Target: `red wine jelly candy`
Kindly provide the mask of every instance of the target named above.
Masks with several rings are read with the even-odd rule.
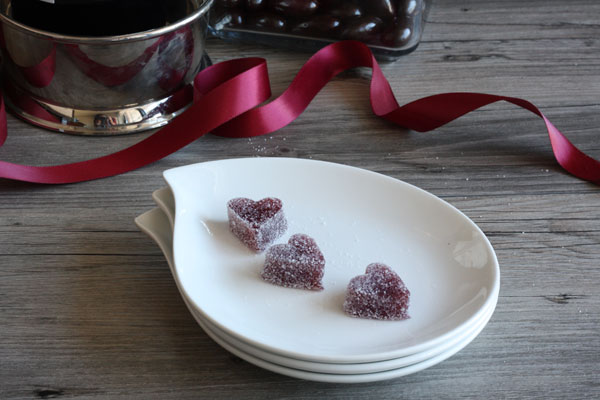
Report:
[[[264,250],[287,230],[287,221],[283,212],[283,205],[281,200],[276,198],[265,198],[259,201],[254,201],[247,198],[234,198],[228,202],[227,207],[230,230],[238,239],[251,249],[259,252]]]
[[[368,265],[365,274],[354,277],[349,283],[343,308],[346,313],[353,317],[382,320],[402,320],[410,318],[408,314],[409,301],[410,293],[401,279],[395,272],[386,265],[381,263],[373,263]]]
[[[273,284],[286,287],[293,288],[313,290],[323,290],[322,279],[324,273],[325,259],[313,238],[303,234],[295,234],[289,240],[287,244],[280,244],[272,246],[267,250],[264,268],[261,274],[264,280]]]

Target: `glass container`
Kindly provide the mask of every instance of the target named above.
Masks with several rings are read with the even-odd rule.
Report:
[[[331,42],[349,39],[358,40],[368,45],[379,59],[392,60],[415,49],[420,41],[430,0],[215,0],[214,8],[211,12],[209,30],[215,35],[226,40],[251,41],[269,45],[297,49],[316,50]]]

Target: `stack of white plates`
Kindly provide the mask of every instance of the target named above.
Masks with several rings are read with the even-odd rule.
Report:
[[[158,207],[135,218],[137,225],[157,243],[166,257],[178,287],[191,313],[207,334],[228,351],[260,367],[292,377],[323,382],[354,383],[391,379],[417,372],[443,361],[469,344],[487,324],[496,306],[499,290],[499,268],[496,256],[487,238],[471,220],[452,206],[431,194],[401,181],[368,171],[342,165],[309,160],[269,158],[249,158],[202,163],[168,170],[163,174],[169,186],[152,193]],[[278,287],[263,281],[260,276],[264,255],[252,252],[228,231],[226,201],[236,197],[260,198],[277,197],[283,201],[289,231],[277,242],[285,242],[294,233],[306,233],[315,239],[326,259],[323,291],[316,292]],[[351,278],[364,273],[366,266],[373,262],[384,262],[397,272],[411,292],[409,319],[402,321],[379,321],[348,317],[342,310],[346,287]]]

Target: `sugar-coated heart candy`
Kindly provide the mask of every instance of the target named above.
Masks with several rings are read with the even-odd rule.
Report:
[[[325,259],[314,239],[304,234],[295,234],[289,240],[287,244],[280,244],[272,246],[267,250],[264,268],[261,274],[263,279],[268,282],[281,286],[292,288],[315,290],[323,290],[322,280],[325,264]]]
[[[365,274],[354,277],[349,283],[343,308],[345,312],[351,316],[361,318],[384,320],[402,320],[410,318],[408,312],[410,292],[396,272],[383,263],[373,263],[367,266]]]
[[[282,200],[268,197],[256,202],[247,198],[234,198],[228,202],[227,207],[230,230],[236,237],[248,247],[253,250],[259,252],[263,251],[287,230],[287,221],[284,215]]]

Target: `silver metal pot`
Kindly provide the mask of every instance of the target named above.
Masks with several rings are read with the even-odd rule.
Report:
[[[3,62],[2,79],[6,103],[17,115],[36,125],[56,131],[80,134],[103,135],[130,133],[162,126],[185,110],[191,103],[193,95],[191,85],[193,78],[202,68],[209,8],[214,0],[185,0],[185,14],[175,21],[157,29],[123,35],[99,37],[70,36],[41,30],[20,23],[12,19],[11,0],[0,0],[0,44]]]

